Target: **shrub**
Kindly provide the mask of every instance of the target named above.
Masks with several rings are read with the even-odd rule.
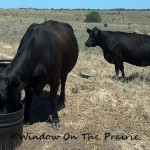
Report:
[[[91,11],[93,12],[89,12],[85,17],[86,17],[84,21],[87,22],[101,22],[102,20],[101,16],[100,15],[97,11]]]
[[[104,23],[104,27],[107,27],[109,25],[106,23]]]

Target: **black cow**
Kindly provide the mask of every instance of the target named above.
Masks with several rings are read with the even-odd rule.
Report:
[[[116,77],[118,78],[119,73],[119,69],[122,73],[122,77],[125,77],[124,71],[124,67],[123,62],[125,62],[129,63],[133,65],[144,67],[145,66],[149,66],[150,64],[150,36],[146,35],[130,33],[118,32],[104,31],[100,30],[96,27],[92,29],[94,30],[88,29],[87,30],[88,34],[89,32],[89,38],[85,44],[88,47],[92,47],[99,46],[102,48],[105,60],[115,65]]]
[[[52,117],[51,122],[53,127],[56,128],[59,126],[59,119],[57,111],[57,102],[56,98],[59,85],[59,81],[61,81],[61,86],[60,101],[62,102],[62,106],[64,107],[65,95],[65,84],[67,77],[68,73],[72,70],[75,65],[77,61],[78,55],[78,46],[76,38],[73,29],[69,24],[51,20],[45,22],[41,24],[32,24],[27,30],[21,41],[16,54],[14,58],[11,62],[9,66],[1,73],[0,78],[0,109],[1,113],[7,113],[12,112],[17,110],[20,102],[21,97],[21,93],[22,85],[25,90],[25,114],[24,118],[25,122],[28,122],[30,118],[30,105],[32,100],[33,94],[38,95],[41,93],[45,85],[48,84],[50,85],[50,91],[49,95],[50,103],[52,107]]]

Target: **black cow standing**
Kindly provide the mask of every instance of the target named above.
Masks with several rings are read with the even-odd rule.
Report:
[[[74,34],[73,28],[68,24],[51,20],[45,22],[41,24],[33,24],[29,27],[24,35],[18,48],[17,53],[14,58],[8,66],[0,75],[0,113],[9,113],[17,110],[21,99],[21,85],[25,90],[25,114],[24,118],[25,122],[28,122],[30,118],[30,105],[32,100],[33,94],[38,95],[41,93],[45,85],[48,84],[50,85],[50,92],[49,97],[52,108],[52,117],[51,121],[54,128],[57,128],[59,125],[59,119],[57,111],[57,102],[56,98],[59,85],[59,81],[61,81],[61,86],[60,101],[62,102],[62,106],[64,107],[65,95],[65,84],[67,77],[68,73],[72,70],[75,65],[77,61],[78,55],[78,46],[76,38]]]
[[[122,73],[122,77],[125,77],[124,71],[124,67],[123,62],[125,62],[129,63],[133,65],[144,67],[145,66],[149,66],[150,64],[150,36],[146,35],[131,33],[118,32],[104,31],[99,30],[96,26],[93,30],[89,29],[87,29],[88,34],[89,32],[89,37],[86,43],[84,44],[88,47],[92,47],[99,46],[102,48],[105,60],[115,65],[116,76],[118,79],[119,73],[119,69]]]

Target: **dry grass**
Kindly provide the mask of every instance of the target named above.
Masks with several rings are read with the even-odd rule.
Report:
[[[1,37],[0,46],[0,53],[8,54],[14,56],[20,40],[28,26],[33,22],[43,22],[45,17],[48,19],[53,19],[68,22],[73,26],[79,45],[80,52],[78,61],[76,66],[70,74],[69,74],[66,87],[66,108],[60,111],[59,114],[61,121],[61,128],[58,130],[53,130],[49,125],[49,123],[43,122],[36,122],[28,127],[24,128],[24,134],[30,133],[33,135],[40,135],[44,132],[48,135],[60,135],[62,139],[54,140],[32,140],[24,140],[22,144],[19,148],[19,150],[24,150],[28,149],[35,150],[41,149],[46,150],[54,149],[59,150],[77,150],[81,149],[94,150],[104,150],[108,149],[108,145],[113,148],[114,141],[104,141],[104,134],[107,132],[112,132],[117,131],[121,134],[122,132],[131,135],[138,135],[141,137],[141,141],[120,141],[118,143],[119,147],[113,149],[130,149],[128,150],[137,149],[142,150],[150,148],[150,79],[149,75],[150,75],[149,67],[141,68],[129,64],[125,64],[125,72],[128,79],[124,82],[113,79],[114,74],[114,66],[105,61],[99,47],[88,49],[83,45],[88,37],[86,32],[86,28],[91,28],[95,26],[105,30],[115,30],[131,32],[136,30],[148,32],[150,28],[148,16],[150,12],[139,12],[142,17],[142,21],[141,23],[137,16],[137,12],[117,12],[101,12],[104,20],[101,24],[88,24],[83,22],[86,12],[72,12],[70,13],[61,11],[55,12],[50,11],[16,10],[0,10],[1,19],[0,28]],[[33,113],[40,115],[41,111],[47,110],[49,106],[47,101],[47,97],[43,95],[43,96],[36,98],[34,104],[39,106],[32,109]],[[93,135],[99,135],[100,139],[98,140],[84,140],[81,134],[83,133],[89,133]],[[66,132],[79,137],[79,138],[75,140],[74,139],[64,140],[63,137]],[[80,73],[86,73],[92,75],[93,77],[86,79],[80,77]],[[103,25],[107,20],[108,26],[106,29]],[[40,105],[41,98],[44,105]],[[132,23],[129,28],[128,23]],[[144,25],[144,18],[146,18]],[[123,17],[123,19],[118,19]]]

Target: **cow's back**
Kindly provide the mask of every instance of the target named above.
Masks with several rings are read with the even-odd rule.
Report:
[[[47,83],[46,78],[48,80],[53,76],[58,73],[59,73],[61,78],[66,75],[72,70],[76,63],[78,55],[78,46],[77,41],[72,28],[69,24],[55,21],[47,21],[41,24],[34,24],[30,25],[22,39],[18,49],[15,57],[12,62],[6,70],[6,75],[8,71],[9,72],[13,72],[14,68],[18,68],[20,70],[17,72],[27,72],[27,73],[26,77],[23,77],[23,80],[28,80],[29,77],[32,78],[32,76],[39,76],[44,79]],[[24,76],[26,75],[21,75]]]
[[[123,60],[124,61],[134,65],[141,66],[147,66],[150,62],[150,57],[149,59],[150,53],[150,36],[141,34],[127,33],[122,32],[118,32],[104,31],[103,33],[106,38],[105,44],[107,48],[107,50],[111,50],[114,51],[116,47],[119,51],[119,53],[121,53]],[[116,53],[115,51],[114,53]]]
[[[43,23],[43,25],[47,27],[49,31],[55,35],[55,40],[58,41],[58,45],[57,46],[59,54],[61,54],[61,60],[62,60],[61,64],[62,76],[71,71],[71,70],[74,66],[77,60],[78,54],[78,47],[77,40],[74,34],[74,32],[72,26],[67,23],[64,23],[56,21],[51,20]]]
[[[106,42],[110,44],[110,48],[111,47],[119,43],[120,43],[124,45],[129,46],[127,47],[131,49],[140,48],[138,47],[144,44],[147,43],[149,44],[150,42],[150,36],[141,34],[128,33],[122,32],[115,32],[107,31],[103,31],[102,34],[104,34],[105,37],[107,37],[107,41]]]

